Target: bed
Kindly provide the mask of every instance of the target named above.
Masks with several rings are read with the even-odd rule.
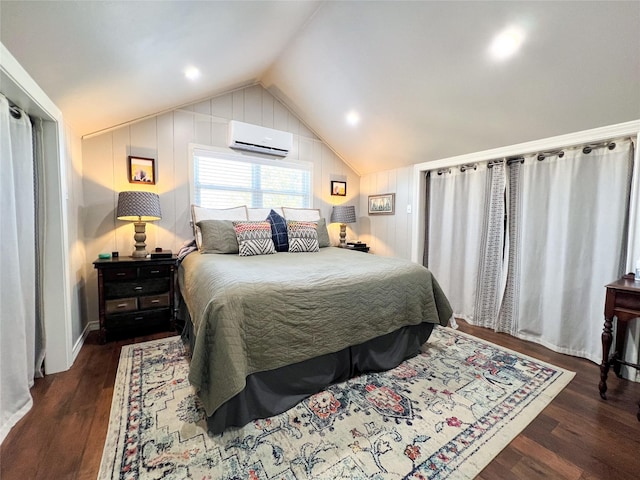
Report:
[[[183,337],[191,352],[189,380],[195,387],[206,412],[210,432],[217,433],[286,411],[301,400],[335,382],[345,380],[362,372],[386,370],[417,354],[436,324],[446,325],[452,314],[450,305],[436,281],[426,268],[404,260],[373,255],[336,247],[327,247],[315,252],[283,252],[267,255],[242,256],[230,254],[206,254],[196,251],[183,258],[178,271],[178,282],[181,295],[180,316],[185,322]]]

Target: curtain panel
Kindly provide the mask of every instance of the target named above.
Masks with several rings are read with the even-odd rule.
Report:
[[[486,166],[472,168],[454,168],[439,172],[431,172],[428,178],[429,204],[429,217],[427,221],[428,241],[428,256],[426,265],[431,270],[448,297],[454,311],[454,316],[473,323],[479,275],[485,204],[487,199],[487,188],[489,175]]]
[[[602,359],[601,338],[605,291],[604,286],[632,269],[636,256],[640,256],[640,220],[637,213],[640,209],[640,175],[633,165],[633,141],[626,139],[615,142],[615,148],[592,148],[588,154],[580,147],[540,157],[531,155],[487,168],[481,164],[472,176],[453,169],[450,175],[431,175],[427,225],[428,265],[451,299],[457,316],[473,323],[541,344],[555,351],[589,359],[599,364]],[[640,328],[632,324],[627,338],[626,359],[637,364],[640,355],[637,344]],[[628,369],[626,377],[635,378],[635,370]]]
[[[32,122],[34,180],[33,185],[35,223],[35,281],[35,333],[34,342],[35,342],[33,375],[36,379],[44,377],[44,362],[46,350],[46,341],[44,319],[44,304],[42,292],[44,265],[44,257],[42,253],[45,248],[45,239],[46,203],[41,200],[45,198],[45,183],[41,172],[45,172],[44,145],[44,138],[43,119],[35,118]]]
[[[505,265],[503,261],[505,234],[505,190],[506,186],[505,177],[505,163],[498,163],[488,169],[487,182],[487,195],[483,211],[483,226],[481,232],[480,260],[474,319],[474,324],[504,332],[510,332],[510,328],[496,323],[504,289],[504,271]]]
[[[638,140],[640,140],[640,133],[636,138],[632,140],[633,146],[633,169],[628,220],[627,253],[625,264],[625,272],[634,272],[636,262],[640,257],[640,152],[638,148]],[[640,319],[634,321],[629,323],[625,348],[625,355],[624,360],[631,363],[640,364]],[[621,370],[623,377],[640,382],[640,370],[622,365]]]
[[[540,160],[535,156],[526,157],[524,163],[513,165],[509,183],[510,195],[510,275],[507,282],[508,302],[501,313],[500,322],[515,324],[518,337],[541,344],[555,351],[589,359],[599,364],[602,356],[601,335],[603,325],[604,285],[620,277],[624,269],[622,259],[626,250],[626,224],[632,163],[631,144],[629,140],[617,143],[615,150],[600,147],[586,154],[579,148],[566,150],[563,156],[553,155]]]
[[[6,255],[0,256],[0,313],[0,443],[11,428],[31,408],[32,400],[29,389],[33,384],[35,359],[35,257],[34,253],[35,237],[34,191],[33,186],[34,172],[31,123],[26,113],[15,111],[16,116],[12,115],[7,99],[0,93],[0,155],[2,172],[0,176],[1,216],[0,242]]]

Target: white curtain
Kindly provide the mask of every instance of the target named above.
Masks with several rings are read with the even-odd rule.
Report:
[[[33,137],[34,175],[35,227],[35,236],[37,240],[35,244],[35,289],[36,297],[35,340],[34,378],[42,378],[44,374],[44,362],[46,350],[46,341],[44,321],[44,305],[42,293],[42,274],[44,270],[44,256],[40,253],[44,251],[46,241],[45,234],[46,204],[42,200],[45,196],[45,182],[42,174],[45,170],[44,143],[44,133],[43,120],[39,118],[34,118],[32,131]]]
[[[35,328],[36,324],[35,259],[34,171],[31,121],[26,114],[20,113],[17,119],[10,112],[7,99],[0,93],[0,156],[2,176],[0,174],[1,217],[0,240],[3,253],[0,258],[0,444],[11,428],[31,408],[32,402],[29,389],[33,384],[35,361]]]
[[[631,186],[631,190],[629,212],[629,222],[627,248],[627,256],[625,272],[635,272],[635,262],[640,258],[640,150],[637,145],[640,140],[640,133],[636,138],[634,144],[634,159],[633,178]],[[626,342],[624,360],[631,363],[640,364],[640,318],[630,322]],[[622,366],[621,372],[624,377],[630,379],[640,382],[640,370],[626,366]]]
[[[489,176],[487,166],[483,165],[464,169],[454,168],[439,172],[430,172],[429,184],[428,251],[426,264],[438,281],[449,300],[454,311],[454,317],[473,322],[478,283],[482,233],[488,180]]]
[[[601,335],[603,327],[604,285],[618,278],[623,273],[627,239],[626,222],[633,149],[630,140],[617,142],[615,149],[597,148],[586,154],[580,149],[567,149],[561,159],[557,154],[540,161],[536,156],[526,157],[524,163],[510,166],[510,233],[510,273],[501,318],[516,326],[517,336],[546,346],[552,350],[589,359],[600,364],[602,354]]]

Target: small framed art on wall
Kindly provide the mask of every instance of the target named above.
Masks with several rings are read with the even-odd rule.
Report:
[[[392,215],[395,213],[395,193],[388,193],[386,194],[372,195],[368,196],[368,214],[371,215],[385,214]]]
[[[155,184],[156,182],[155,159],[135,156],[128,156],[128,179],[129,183]]]
[[[336,196],[346,196],[346,189],[347,185],[345,181],[331,181],[331,195]]]

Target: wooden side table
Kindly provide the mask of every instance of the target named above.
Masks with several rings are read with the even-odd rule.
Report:
[[[604,313],[605,321],[602,336],[603,355],[600,367],[600,376],[599,389],[601,398],[606,399],[608,370],[612,366],[615,374],[620,378],[620,369],[623,364],[640,370],[640,365],[623,361],[623,350],[629,321],[640,316],[640,282],[635,282],[633,274],[629,274],[606,286],[606,297]],[[612,328],[614,316],[617,326],[614,352],[610,354],[611,347],[613,339]],[[640,401],[637,416],[640,422]]]
[[[175,329],[174,295],[176,260],[176,255],[170,258],[144,258],[120,257],[95,260],[94,265],[98,272],[100,338],[101,344],[108,339],[161,330]]]

